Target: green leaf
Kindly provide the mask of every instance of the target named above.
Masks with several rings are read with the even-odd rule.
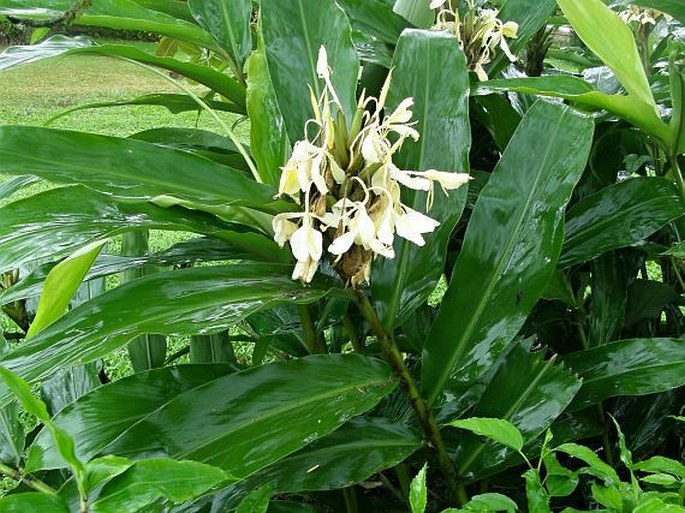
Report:
[[[1,359],[0,364],[31,382],[44,379],[59,369],[93,361],[122,346],[136,336],[147,333],[178,334],[210,333],[226,329],[258,310],[286,303],[309,303],[319,299],[328,292],[328,288],[315,285],[305,288],[290,278],[290,266],[251,264],[235,264],[227,268],[210,267],[161,272],[118,287],[75,308],[32,339]],[[0,404],[8,398],[6,392],[0,391]]]
[[[0,172],[11,174],[30,173],[57,183],[80,183],[96,190],[131,200],[152,200],[164,195],[203,205],[253,207],[261,211],[275,212],[274,206],[284,203],[274,201],[272,188],[255,182],[245,174],[190,153],[135,140],[75,132],[34,127],[4,126],[0,128]]]
[[[84,471],[84,467],[82,463],[75,454],[74,445],[74,440],[62,429],[53,424],[46,406],[44,402],[32,395],[29,385],[19,377],[11,372],[0,366],[0,376],[9,390],[21,403],[25,411],[34,416],[44,424],[54,441],[56,448],[63,460],[71,466],[77,478],[80,479]]]
[[[526,484],[526,493],[529,513],[551,513],[550,504],[550,499],[544,487],[543,487],[539,473],[535,469],[530,469],[523,474]]]
[[[148,9],[131,0],[99,0],[91,5],[86,12],[82,14],[73,21],[76,25],[135,31],[152,32],[201,46],[213,50],[220,50],[209,34],[196,25],[174,17],[159,11]],[[0,0],[0,14],[11,14],[18,17],[24,17],[44,19],[60,14],[72,7],[70,0],[34,0],[29,8],[23,0]]]
[[[429,8],[430,0],[395,0],[393,10],[404,18],[410,23],[416,27],[424,29],[430,28],[435,21],[435,12]]]
[[[569,354],[563,357],[563,362],[577,373],[583,380],[583,385],[570,408],[577,409],[599,402],[608,397],[626,395],[641,395],[665,391],[685,384],[685,339],[648,338],[642,339],[623,340],[587,350]]]
[[[670,487],[679,485],[679,480],[675,477],[669,474],[652,474],[645,477],[640,478],[640,480],[646,483],[662,486]]]
[[[520,431],[525,444],[532,442],[541,435],[566,408],[580,388],[581,382],[569,371],[549,360],[545,360],[544,351],[530,352],[530,343],[523,342],[515,345],[508,353],[480,397],[475,407],[471,409],[469,414],[478,417],[497,418],[511,422]],[[481,440],[471,436],[463,436],[457,446],[456,457],[460,470],[464,473],[468,472],[478,476],[488,475],[504,466],[521,463],[520,455],[503,452],[501,447],[494,444],[483,444]]]
[[[69,509],[60,496],[34,492],[30,493],[23,493],[10,495],[0,498],[0,511],[3,513],[69,513]]]
[[[573,443],[565,443],[555,448],[554,451],[563,453],[579,459],[589,465],[589,469],[593,475],[602,479],[609,485],[617,484],[621,481],[614,469],[609,465],[605,463],[598,457],[596,453],[587,447]]]
[[[194,17],[201,26],[210,33],[219,46],[229,54],[236,66],[236,71],[241,72],[244,63],[252,48],[252,43],[250,22],[252,15],[252,0],[189,0],[188,5]]]
[[[362,482],[381,470],[394,467],[412,454],[423,445],[421,438],[417,433],[402,424],[379,418],[365,417],[358,417],[351,420],[329,435],[316,441],[294,454],[251,476],[236,486],[243,490],[251,490],[266,484],[272,486],[275,493],[289,493],[331,490]]]
[[[680,242],[682,243],[676,244],[663,254],[665,255],[672,256],[676,258],[685,259],[685,242]]]
[[[424,394],[431,403],[439,396],[448,380],[459,397],[496,359],[500,353],[519,331],[529,313],[542,295],[555,269],[563,238],[563,213],[576,183],[583,172],[589,153],[593,130],[591,121],[578,115],[568,107],[538,102],[527,113],[480,196],[472,214],[452,278],[425,346],[422,379]]]
[[[670,142],[670,154],[675,155],[681,153],[685,153],[685,65],[681,57],[674,51],[670,58],[669,67],[672,107],[672,113],[670,126],[674,136]],[[685,15],[685,8],[683,10]]]
[[[593,482],[591,485],[592,498],[598,503],[603,506],[618,511],[623,511],[623,498],[621,492],[616,488],[612,486],[605,487]]]
[[[393,76],[386,108],[391,110],[407,97],[412,97],[415,103],[413,119],[417,120],[415,127],[421,135],[418,143],[406,141],[394,161],[401,169],[421,170],[432,169],[456,172],[469,172],[468,156],[471,143],[468,100],[468,74],[464,55],[454,38],[443,33],[414,30],[406,30],[399,40],[393,63]],[[374,302],[382,321],[389,333],[428,299],[442,275],[450,236],[462,213],[466,200],[467,186],[446,196],[441,190],[436,191],[433,207],[428,214],[442,223],[435,232],[426,236],[426,246],[420,247],[403,239],[395,242],[395,259],[376,259],[372,275],[372,287]],[[413,192],[403,197],[403,203],[416,210],[426,211],[426,194]]]
[[[233,368],[225,365],[184,365],[176,367],[167,367],[139,373],[126,377],[93,390],[89,393],[80,397],[55,415],[53,422],[56,426],[66,431],[79,442],[76,453],[83,460],[92,460],[103,448],[114,440],[131,425],[170,401],[180,394],[233,372]],[[30,448],[26,469],[30,472],[41,469],[53,469],[63,467],[64,463],[60,457],[48,432],[41,430]],[[92,414],[97,410],[97,415]]]
[[[522,450],[524,441],[521,432],[510,422],[504,419],[486,418],[469,418],[469,419],[450,421],[447,425],[470,431],[478,435],[483,436],[496,442],[518,451]]]
[[[605,110],[622,118],[636,126],[666,145],[670,144],[671,136],[671,129],[659,117],[651,104],[647,103],[636,97],[618,94],[610,95],[597,90],[589,83],[579,78],[561,75],[553,76],[492,80],[476,85],[474,94],[480,95],[511,91],[521,93],[563,98],[577,103],[580,107]]]
[[[189,231],[217,235],[234,227],[244,232],[244,228],[222,221],[212,215],[180,207],[163,208],[150,203],[119,201],[112,197],[99,194],[82,186],[48,190],[24,199],[12,202],[0,209],[3,222],[0,226],[0,272],[19,267],[26,263],[47,257],[58,257],[65,253],[73,252],[94,240],[100,240],[135,228],[150,228]]]
[[[564,14],[580,38],[614,73],[616,77],[630,95],[655,108],[656,107],[632,32],[615,12],[608,7],[600,0],[557,0]]]
[[[680,478],[685,480],[685,465],[678,461],[661,456],[653,456],[647,460],[638,462],[634,465],[634,469],[645,472],[656,473],[666,473]]]
[[[255,490],[243,499],[239,504],[236,510],[236,513],[266,513],[269,506],[270,499],[273,492],[271,487],[267,485]]]
[[[9,179],[0,184],[0,200],[5,200],[9,198],[14,194],[29,185],[38,181],[38,178],[30,175],[25,175],[21,176],[17,176]]]
[[[613,249],[637,244],[668,223],[682,216],[685,211],[685,207],[674,184],[665,178],[649,177],[651,178],[635,178],[604,188],[597,193],[583,199],[568,212],[566,218],[567,231],[559,266],[566,267],[587,261]]]
[[[391,6],[383,0],[339,0],[338,3],[342,6],[349,18],[354,29],[379,39],[385,43],[395,46],[403,30],[409,26],[408,22],[404,18],[393,11]]]
[[[150,459],[137,462],[124,472],[105,485],[97,499],[89,508],[95,513],[116,513],[136,511],[165,497],[175,503],[189,500],[207,491],[214,486],[225,480],[229,477],[221,470],[211,466],[192,461],[177,461],[165,459]]]
[[[657,497],[651,497],[642,502],[633,509],[632,513],[683,513],[683,507],[665,502]]]
[[[278,104],[275,90],[270,77],[265,54],[263,48],[259,48],[250,55],[247,65],[248,69],[247,108],[250,120],[250,141],[251,149],[261,177],[264,182],[278,188],[280,180],[281,166],[285,163],[289,146],[285,123]]]
[[[132,420],[125,430],[100,452],[139,457],[152,454],[163,455],[177,459],[190,459],[220,467],[236,477],[243,478],[277,461],[336,429],[349,418],[369,410],[397,386],[388,366],[380,361],[356,355],[323,355],[255,367],[239,373],[217,378],[199,387],[193,388],[172,398],[141,418]],[[97,418],[100,411],[108,411],[109,405],[93,402],[91,413],[84,421]],[[81,437],[84,443],[101,446],[101,444]],[[90,437],[100,439],[100,434],[93,430]],[[172,431],[163,427],[172,425],[176,426]]]
[[[341,103],[347,122],[351,123],[356,107],[356,87],[359,69],[359,62],[352,40],[349,22],[342,9],[332,0],[319,0],[312,2],[305,0],[261,0],[261,18],[266,55],[270,74],[291,143],[303,138],[306,122],[315,116],[310,103],[310,87],[318,99],[324,87],[315,70],[320,47],[324,46],[327,50],[329,66],[332,70],[332,82]]]
[[[0,71],[6,70],[48,58],[64,54],[70,50],[75,48],[88,47],[95,43],[90,39],[85,37],[79,37],[71,38],[64,36],[58,35],[52,37],[47,40],[35,45],[19,46],[10,46],[0,53]],[[1,7],[4,2],[0,1],[0,13],[4,12]]]
[[[631,265],[625,253],[611,252],[593,260],[591,264],[591,277],[590,286],[592,293],[590,300],[588,340],[589,347],[600,346],[618,339],[625,322],[628,291],[629,274],[631,273]]]
[[[91,267],[107,240],[100,240],[83,247],[55,266],[50,272],[45,282],[36,313],[35,317],[26,334],[26,339],[31,338],[58,319],[68,310],[69,304],[88,271]]]
[[[0,408],[0,463],[6,464],[13,468],[18,468],[24,452],[25,436],[24,427],[20,418],[20,409],[17,401],[13,401],[8,404]]]
[[[545,485],[551,497],[565,497],[573,493],[576,489],[579,483],[578,472],[573,472],[562,466],[557,459],[556,455],[552,451],[543,455],[546,478]]]
[[[156,56],[140,50],[130,45],[105,44],[86,47],[73,50],[70,54],[87,55],[98,55],[116,57],[127,59],[157,67],[180,74],[189,79],[200,83],[215,91],[237,105],[245,114],[245,88],[226,73],[220,73],[209,66],[181,61],[172,58]]]
[[[426,483],[427,463],[422,468],[410,483],[409,498],[409,502],[411,507],[412,513],[424,513],[427,505],[427,487]]]
[[[102,366],[97,363],[85,364],[87,365],[78,366],[57,373],[47,380],[42,382],[40,388],[40,393],[43,400],[46,404],[50,415],[54,415],[64,407],[88,392],[101,385],[99,377],[99,368]]]
[[[505,511],[508,513],[513,513],[518,511],[518,506],[513,500],[506,496],[498,493],[486,493],[473,496],[469,502],[464,505],[465,510],[494,512]]]

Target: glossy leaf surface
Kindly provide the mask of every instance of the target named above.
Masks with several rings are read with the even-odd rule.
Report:
[[[137,31],[154,32],[211,49],[217,48],[215,43],[209,34],[196,25],[174,17],[158,10],[148,9],[132,0],[101,0],[92,4],[87,11],[73,21],[77,25]],[[68,0],[39,0],[32,2],[30,8],[21,0],[0,0],[0,14],[10,14],[18,17],[41,18],[45,19],[62,13],[68,10],[72,5]]]
[[[390,111],[408,97],[412,97],[415,103],[413,119],[417,120],[415,127],[420,134],[419,142],[407,141],[394,161],[401,169],[418,170],[435,169],[454,172],[469,172],[468,156],[471,143],[468,102],[469,89],[465,58],[454,38],[442,33],[414,30],[406,30],[399,40],[393,64],[393,74],[388,100]],[[433,233],[426,235],[426,245],[421,247],[397,237],[394,245],[395,258],[391,260],[380,258],[376,259],[372,275],[372,289],[375,304],[385,328],[391,332],[395,325],[400,324],[428,298],[442,275],[449,237],[461,214],[466,201],[467,186],[454,190],[447,197],[437,186],[434,203],[428,215],[440,221],[441,225]],[[402,201],[410,207],[423,212],[426,208],[426,194],[410,192]]]
[[[3,222],[0,226],[0,271],[18,267],[25,263],[46,257],[53,257],[72,252],[91,241],[114,235],[134,228],[150,228],[192,231],[216,234],[232,226],[211,215],[176,207],[167,209],[148,203],[121,202],[112,198],[78,186],[49,190],[25,199],[13,202],[0,209]]]
[[[277,493],[281,493],[337,489],[361,482],[383,469],[390,468],[404,460],[421,447],[423,441],[415,432],[405,426],[382,419],[359,417],[350,421],[329,435],[314,442],[298,452],[251,476],[240,488],[249,489],[269,483]]]
[[[640,242],[666,224],[684,215],[685,207],[674,184],[667,179],[652,177],[631,179],[603,189],[597,193],[582,200],[569,211],[566,218],[566,237],[559,265],[565,267],[584,262],[610,250],[635,244]]]
[[[59,318],[66,312],[75,293],[100,252],[107,241],[97,241],[82,248],[68,257],[53,268],[47,277],[34,319],[26,335],[27,339],[32,337]]]
[[[624,395],[641,395],[669,390],[685,384],[685,339],[652,338],[624,340],[564,356],[563,361],[583,379],[583,385],[572,405],[576,409],[596,403],[608,397]]]
[[[3,513],[69,513],[69,510],[65,502],[58,496],[35,492],[30,492],[6,496],[0,499],[0,510]]]
[[[17,176],[9,179],[1,184],[0,185],[0,200],[5,200],[9,198],[18,191],[31,184],[36,182],[39,179],[27,174],[22,176]]]
[[[274,189],[255,182],[243,173],[187,152],[165,148],[141,141],[76,132],[32,127],[0,126],[0,172],[11,174],[30,173],[58,183],[81,183],[96,190],[129,199],[151,200],[159,196],[170,196],[187,201],[221,206],[232,205],[249,206],[268,211],[272,209]]]
[[[409,501],[412,513],[424,513],[427,505],[427,487],[426,480],[427,466],[426,463],[410,483],[409,494]]]
[[[53,420],[54,424],[63,429],[79,441],[76,454],[83,460],[91,460],[106,446],[116,439],[131,425],[170,401],[178,395],[233,372],[232,368],[226,365],[182,365],[177,367],[166,367],[136,374],[98,388],[79,398],[58,413]],[[46,431],[42,431],[36,438],[30,449],[27,467],[30,470],[61,468],[64,464],[56,450],[54,443]]]
[[[517,445],[509,444],[509,447],[520,448],[538,438],[562,413],[572,400],[582,384],[570,371],[544,358],[544,351],[530,352],[530,343],[520,343],[510,350],[503,362],[483,392],[477,405],[471,410],[470,415],[507,420],[520,432],[521,439],[517,441]],[[474,436],[465,436],[460,439],[457,449],[457,459],[460,469],[471,477],[493,472],[492,468],[520,463],[521,458],[512,451],[508,451],[500,445],[492,443],[485,444]]]
[[[0,360],[1,365],[29,381],[44,379],[58,369],[92,361],[123,345],[136,336],[147,333],[170,334],[208,333],[228,328],[255,311],[288,302],[301,303],[312,302],[324,296],[328,290],[327,285],[304,287],[290,279],[290,266],[250,264],[236,264],[227,268],[207,267],[157,273],[121,286],[73,309],[38,335]],[[4,401],[7,397],[6,392],[0,395]]]
[[[43,42],[35,45],[29,45],[11,46],[0,52],[0,71],[5,70],[24,65],[44,59],[61,55],[72,49],[91,46],[93,41],[85,37],[81,37],[71,38],[59,35],[54,36]],[[2,9],[0,6],[0,13]]]
[[[492,440],[515,450],[522,450],[524,441],[523,437],[519,430],[515,426],[505,419],[493,418],[484,418],[474,417],[466,419],[453,421],[449,423],[450,426],[469,431]]]
[[[377,38],[391,45],[395,45],[403,30],[409,26],[408,22],[394,11],[390,5],[382,0],[340,0],[338,3],[342,6],[349,18],[353,28]]]
[[[317,356],[257,367],[232,375],[221,377],[177,395],[139,419],[131,421],[128,427],[102,451],[127,456],[163,456],[200,461],[223,468],[232,475],[241,478],[269,465],[334,430],[351,417],[365,412],[396,387],[388,365],[379,361],[355,355]],[[92,403],[96,419],[100,403]],[[303,381],[310,385],[306,388],[301,387]],[[176,426],[173,430],[165,429],[170,425]],[[98,432],[94,430],[91,435],[99,437]]]
[[[596,109],[603,109],[624,119],[643,130],[665,144],[670,142],[671,130],[659,117],[651,104],[643,102],[640,98],[618,94],[609,95],[594,88],[591,84],[577,77],[559,75],[553,76],[491,80],[477,85],[475,89],[475,94],[490,94],[494,92],[501,92],[512,91],[521,93],[562,98],[575,102],[581,107]]]
[[[563,238],[563,214],[573,188],[583,172],[589,153],[593,129],[590,121],[576,114],[568,107],[538,102],[527,112],[495,170],[481,194],[472,214],[452,278],[425,347],[422,380],[425,395],[431,403],[439,396],[449,380],[451,393],[458,397],[493,363],[502,350],[518,332],[532,308],[541,296],[555,269]]]
[[[93,513],[115,513],[139,511],[146,506],[164,498],[176,503],[191,499],[207,491],[212,487],[226,480],[228,476],[221,470],[211,466],[191,461],[177,461],[165,459],[149,459],[137,462],[124,472],[106,484],[95,501],[90,507]]]
[[[194,17],[212,36],[221,48],[227,52],[235,62],[237,70],[241,70],[247,56],[252,49],[251,29],[250,24],[252,16],[252,0],[191,0],[187,3]]]
[[[318,77],[316,69],[320,46],[325,46],[329,65],[332,70],[332,82],[343,108],[348,123],[351,122],[356,105],[356,87],[359,69],[359,61],[352,41],[350,24],[343,10],[332,0],[319,0],[312,2],[305,0],[261,0],[261,17],[266,56],[270,74],[291,143],[303,138],[306,122],[315,116],[310,103],[310,86],[317,99],[323,90],[323,82]]]
[[[265,54],[262,47],[252,53],[247,64],[248,69],[247,107],[250,118],[250,143],[253,155],[261,177],[264,182],[278,188],[281,172],[280,166],[284,165],[289,147],[285,123],[279,107],[275,89],[270,77]]]
[[[614,73],[616,77],[630,95],[655,108],[655,104],[634,37],[631,31],[621,18],[600,0],[557,0],[564,14],[580,38]]]

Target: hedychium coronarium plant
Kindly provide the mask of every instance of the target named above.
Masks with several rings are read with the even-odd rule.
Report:
[[[437,21],[433,28],[437,30],[444,30],[454,35],[458,40],[467,58],[469,69],[473,70],[481,81],[489,80],[484,66],[490,62],[497,51],[502,51],[511,62],[516,62],[517,58],[510,49],[506,39],[512,39],[517,37],[519,26],[515,21],[503,21],[499,19],[497,10],[477,7],[475,0],[467,0],[466,13],[462,16],[459,9],[460,0],[433,0],[430,4],[431,9],[437,9]]]
[[[392,70],[388,75],[378,97],[368,97],[362,92],[349,130],[339,98],[332,84],[326,49],[323,45],[318,53],[317,74],[324,83],[323,93],[317,99],[310,87],[314,117],[306,123],[303,139],[295,142],[291,157],[282,169],[278,194],[289,197],[302,207],[302,212],[277,214],[273,221],[275,239],[282,248],[288,242],[297,261],[292,277],[308,284],[312,280],[322,258],[328,254],[334,267],[347,284],[355,288],[369,283],[373,258],[380,257],[391,259],[395,257],[393,246],[395,234],[420,246],[425,245],[424,235],[432,232],[441,223],[401,202],[402,187],[427,192],[426,210],[430,212],[436,183],[445,194],[469,182],[468,173],[433,170],[417,171],[400,169],[393,162],[393,158],[407,138],[417,142],[420,137],[412,119],[413,98],[406,98],[391,112],[385,112],[385,105],[392,78]]]

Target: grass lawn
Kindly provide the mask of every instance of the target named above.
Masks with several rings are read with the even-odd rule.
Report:
[[[180,93],[179,89],[156,73],[127,62],[111,58],[95,56],[65,56],[39,62],[0,73],[0,125],[14,124],[42,126],[52,117],[72,108],[96,102],[124,100],[152,93]],[[49,125],[55,128],[79,130],[108,135],[126,137],[140,131],[162,127],[198,127],[222,133],[217,123],[206,113],[190,112],[174,114],[162,107],[150,106],[119,106],[107,108],[80,110],[60,118]],[[155,231],[151,233],[150,246],[153,251],[161,250],[192,235],[186,233]],[[125,348],[106,362],[108,373],[115,379],[131,372]],[[12,201],[34,194],[51,187],[50,183],[38,182],[12,196]],[[12,331],[16,329],[8,319],[0,314],[0,330]],[[247,141],[248,123],[241,123],[237,130],[239,137]],[[171,341],[169,354],[188,340],[176,339]],[[138,43],[139,50],[154,52],[154,44]],[[217,113],[224,116],[229,125],[237,120],[234,115]],[[116,240],[110,244],[109,252],[117,252],[120,245]],[[0,174],[0,183],[10,178]],[[203,90],[193,86],[198,92]]]

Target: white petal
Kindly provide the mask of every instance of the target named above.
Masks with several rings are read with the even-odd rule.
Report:
[[[415,177],[411,176],[408,172],[397,169],[398,170],[391,170],[391,175],[396,181],[405,186],[411,189],[416,190],[429,190],[431,185],[430,180],[422,177]]]
[[[297,261],[304,261],[309,258],[308,237],[308,230],[304,225],[294,232],[290,239],[291,250]]]
[[[323,249],[323,238],[321,232],[313,228],[309,228],[307,231],[307,244],[309,255],[315,260],[320,260],[322,255]]]
[[[319,50],[318,58],[317,63],[316,69],[317,73],[320,78],[328,78],[330,74],[328,64],[326,48],[322,45]]]
[[[433,170],[429,170],[423,173],[425,177],[431,180],[436,181],[441,185],[443,189],[451,190],[456,189],[470,181],[471,177],[465,173],[455,173]]]
[[[355,234],[351,231],[349,231],[338,237],[329,245],[328,250],[331,254],[336,255],[341,255],[349,250],[354,242]]]
[[[435,231],[433,230],[441,224],[434,219],[423,214],[415,210],[405,207],[406,213],[398,222],[397,225],[404,224],[411,226],[411,229],[419,233],[429,233]]]
[[[420,233],[413,230],[411,226],[408,224],[398,222],[396,225],[396,230],[398,235],[403,238],[410,241],[419,246],[425,246],[425,241]]]
[[[375,227],[372,220],[369,216],[364,207],[362,206],[358,211],[355,217],[356,226],[358,234],[358,237],[364,247],[368,249],[371,240],[375,239]]]
[[[446,2],[448,0],[432,0],[429,6],[430,9],[436,9],[443,6]]]
[[[284,217],[284,214],[280,214],[275,216],[272,222],[272,226],[274,230],[274,240],[278,243],[280,247],[283,247],[284,245],[297,230],[298,226]]]
[[[396,256],[392,245],[386,245],[377,240],[373,240],[369,248],[375,253],[384,257],[388,259],[392,259]]]

